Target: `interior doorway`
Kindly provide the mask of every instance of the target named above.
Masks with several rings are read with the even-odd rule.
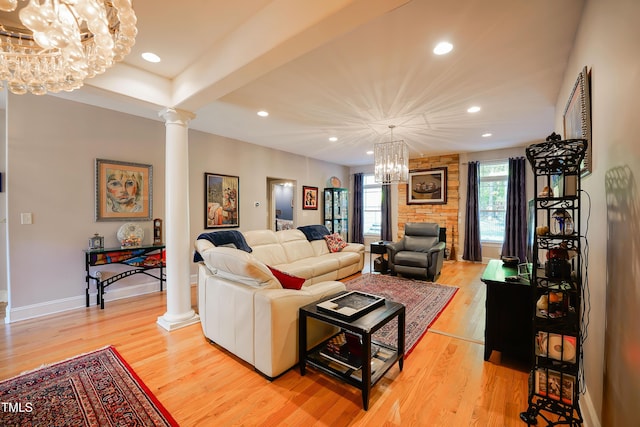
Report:
[[[296,220],[296,180],[277,178],[267,178],[267,185],[269,197],[268,217],[269,229],[276,231],[295,228]]]

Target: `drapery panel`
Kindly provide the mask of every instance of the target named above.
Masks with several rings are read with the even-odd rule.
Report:
[[[351,241],[355,243],[364,243],[364,230],[363,232],[364,224],[363,199],[363,173],[357,173],[353,175],[353,216],[351,226]]]
[[[526,217],[528,204],[526,198],[526,164],[524,156],[516,158],[509,158],[509,174],[507,186],[507,199],[505,227],[505,237],[501,255],[504,256],[518,256],[523,263],[526,259],[527,225]]]
[[[387,241],[393,241],[392,231],[391,216],[391,188],[390,184],[383,184],[382,187],[381,216],[381,239]]]
[[[479,162],[469,162],[468,167],[467,193],[466,210],[465,236],[463,254],[463,259],[470,261],[482,261],[482,251],[480,237],[479,206],[478,193],[479,195]]]

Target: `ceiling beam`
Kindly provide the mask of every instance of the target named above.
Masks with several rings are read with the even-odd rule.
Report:
[[[296,0],[275,0],[252,18],[213,46],[208,53],[178,76],[174,81],[172,105],[190,111],[196,111],[203,106],[212,102],[286,63],[352,30],[409,2],[411,0],[307,0],[303,2]]]

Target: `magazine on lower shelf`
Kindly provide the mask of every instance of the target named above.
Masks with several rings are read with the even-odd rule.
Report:
[[[361,369],[362,365],[362,356],[361,351],[362,347],[361,340],[361,336],[346,332],[341,332],[329,340],[320,351],[320,355],[335,362],[337,362],[349,368],[356,370]],[[372,358],[381,349],[378,345],[372,343],[371,350]]]

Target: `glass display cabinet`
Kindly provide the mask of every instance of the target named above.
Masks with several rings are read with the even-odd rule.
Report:
[[[325,225],[330,232],[340,234],[344,241],[348,241],[348,189],[344,188],[324,188],[324,211],[323,220]]]

